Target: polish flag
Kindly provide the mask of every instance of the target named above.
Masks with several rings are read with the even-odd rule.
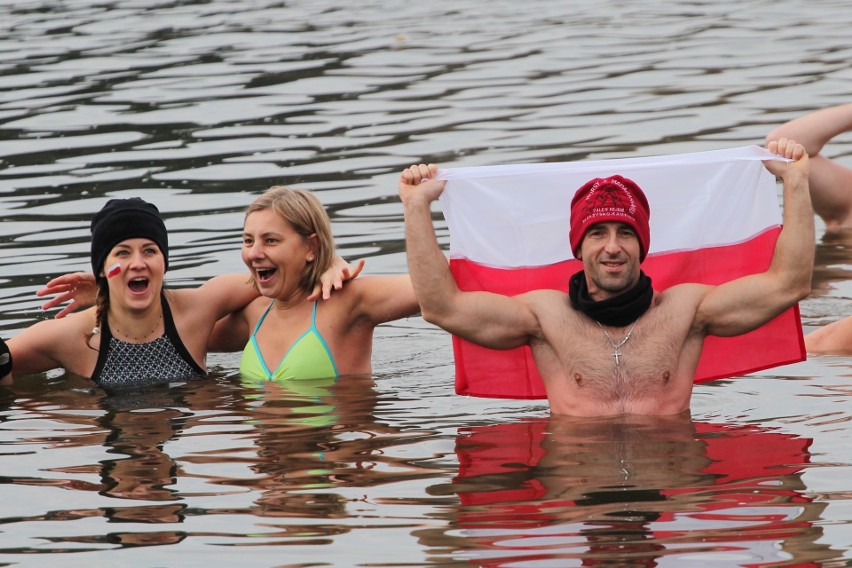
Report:
[[[650,203],[651,246],[642,267],[657,290],[688,282],[714,285],[768,269],[781,226],[777,180],[763,167],[762,160],[779,158],[761,147],[751,146],[704,152],[664,156],[569,163],[551,163],[443,169],[437,177],[449,181],[439,201],[450,231],[450,267],[461,290],[486,290],[510,296],[541,288],[567,291],[569,277],[583,267],[573,257],[569,241],[570,203],[575,191],[589,179],[619,174],[636,182],[644,191]],[[794,306],[768,323],[749,333],[733,338],[707,337],[694,379],[696,383],[731,377],[805,360],[805,349],[798,307]],[[453,336],[457,394],[487,397],[533,399],[547,397],[528,346],[504,351],[486,349]]]

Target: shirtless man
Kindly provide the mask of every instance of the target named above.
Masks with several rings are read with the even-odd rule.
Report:
[[[398,188],[404,206],[408,263],[413,284],[425,319],[462,338],[493,349],[508,349],[529,344],[554,413],[581,416],[605,416],[629,414],[666,415],[688,411],[695,372],[706,335],[731,336],[743,334],[764,324],[809,294],[814,254],[814,225],[808,185],[808,157],[803,146],[785,138],[768,144],[768,150],[794,161],[768,160],[764,167],[784,180],[784,222],[769,270],[716,286],[685,284],[654,292],[640,268],[649,240],[647,200],[636,184],[619,176],[594,180],[580,188],[572,201],[570,242],[575,256],[583,262],[584,270],[571,278],[569,292],[538,290],[512,297],[484,292],[460,292],[436,241],[429,205],[442,193],[445,182],[432,179],[437,173],[437,165],[415,165],[402,172]]]

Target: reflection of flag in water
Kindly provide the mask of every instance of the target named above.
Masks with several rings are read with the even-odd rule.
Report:
[[[553,427],[548,418],[536,418],[523,421],[476,426],[459,430],[455,448],[460,472],[453,482],[463,505],[512,504],[522,510],[526,506],[540,515],[547,504],[543,499],[550,498],[544,480],[549,480],[553,486],[549,489],[557,495],[573,486],[579,496],[599,485],[621,490],[615,481],[605,476],[607,462],[611,462],[609,472],[622,468],[614,449],[621,445],[633,445],[633,466],[647,470],[625,485],[638,484],[637,477],[657,487],[664,496],[692,495],[701,500],[703,511],[740,506],[767,499],[767,495],[782,495],[778,501],[807,502],[802,494],[777,481],[779,477],[798,474],[810,461],[811,440],[754,426],[694,422],[691,427],[659,429],[634,425],[621,429],[632,433],[622,439],[611,433],[618,430],[605,421],[596,423],[585,430],[579,427],[574,437]],[[738,490],[736,500],[725,492],[714,494],[705,491],[706,480],[712,480],[712,485]],[[578,486],[579,479],[588,476],[593,463],[598,475],[586,480],[587,487]],[[672,485],[659,485],[665,472],[663,465],[674,469],[668,472]],[[506,520],[523,522],[533,520],[528,517],[508,515]],[[763,496],[752,490],[755,486],[765,486]],[[495,521],[501,514],[495,513],[482,521]],[[547,435],[551,437],[549,447],[545,447]],[[688,508],[692,505],[686,500],[681,505]],[[547,458],[548,450],[558,453]],[[514,514],[520,509],[506,510]],[[543,461],[548,463],[538,471]]]
[[[657,566],[657,559],[668,558],[673,566],[682,555],[710,554],[724,558],[727,553],[754,560],[746,566],[792,565],[815,568],[821,529],[813,524],[825,505],[814,504],[799,476],[810,461],[809,450],[812,440],[751,425],[680,421],[673,417],[658,421],[555,421],[545,418],[459,429],[455,449],[460,468],[452,486],[461,503],[451,523],[454,535],[463,534],[469,562],[477,566],[540,565],[622,565]]]
[[[717,284],[768,268],[781,223],[775,179],[761,163],[773,155],[755,146],[681,155],[601,161],[446,169],[438,177],[449,180],[440,202],[451,233],[450,253],[452,270],[461,290],[487,290],[512,296],[541,287],[567,291],[567,279],[583,266],[573,258],[568,240],[570,203],[576,189],[591,178],[618,174],[636,181],[648,196],[651,210],[651,246],[643,267],[658,291],[683,282]],[[805,349],[797,306],[755,331],[735,338],[708,337],[696,373],[695,382],[735,376],[805,359]],[[519,398],[545,398],[545,392],[528,347],[494,352],[454,337],[457,393],[477,396]]]

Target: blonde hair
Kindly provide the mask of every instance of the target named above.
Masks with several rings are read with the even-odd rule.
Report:
[[[256,199],[246,210],[246,218],[253,212],[271,209],[294,229],[314,249],[315,259],[308,266],[300,281],[300,287],[310,293],[321,278],[320,277],[331,265],[335,255],[335,247],[330,220],[321,202],[309,191],[281,186],[273,186]],[[313,235],[317,236],[314,242],[310,239]]]

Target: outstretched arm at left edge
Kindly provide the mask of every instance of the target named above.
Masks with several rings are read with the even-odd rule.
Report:
[[[806,297],[810,293],[815,251],[814,223],[808,183],[808,156],[802,145],[786,138],[768,143],[767,149],[781,157],[793,161],[767,160],[764,164],[769,171],[782,179],[784,200],[783,227],[777,239],[773,256],[768,271],[743,277],[710,289],[700,303],[695,323],[709,335],[730,336],[740,335],[759,327]]]

